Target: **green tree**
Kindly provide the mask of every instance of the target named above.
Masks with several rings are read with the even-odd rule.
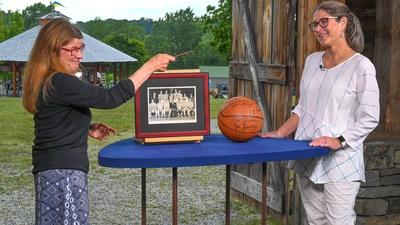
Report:
[[[135,69],[149,59],[149,55],[147,50],[143,42],[135,38],[131,38],[126,35],[126,34],[117,33],[113,33],[108,35],[104,38],[104,42],[117,49],[137,59],[138,61],[130,66],[131,69]]]
[[[195,18],[193,11],[189,7],[183,10],[179,10],[174,13],[167,13],[165,18],[161,19],[154,23],[151,35],[146,40],[146,46],[152,55],[159,52],[163,52],[171,54],[175,54],[195,49],[199,43],[203,34],[199,18]],[[191,68],[199,65],[193,65],[193,63],[189,63],[189,60],[187,56],[178,59],[175,63],[171,65],[171,68]]]
[[[200,66],[201,65],[225,66],[227,64],[225,55],[220,53],[216,48],[211,45],[211,43],[214,39],[212,34],[211,33],[207,33],[203,35],[201,40],[195,51],[196,53],[191,56],[186,58],[190,58],[193,57],[195,62]]]
[[[107,36],[108,35],[110,31],[106,29],[103,22],[100,17],[97,17],[93,20],[91,20],[85,23],[83,22],[77,22],[77,26],[84,32],[90,35],[99,40],[103,40],[105,36]]]
[[[4,20],[5,14],[4,12],[0,10],[0,42],[4,41],[6,38],[6,34],[7,32]]]
[[[215,47],[221,54],[225,55],[226,61],[228,62],[230,57],[231,51],[232,29],[232,0],[219,0],[218,7],[211,6],[207,6],[207,14],[203,18],[204,23],[203,25],[203,29],[213,34],[214,39],[210,44]]]
[[[14,12],[9,10],[7,13],[0,11],[0,41],[3,41],[8,39],[24,31],[24,23],[22,14],[21,14],[17,11]]]
[[[32,5],[25,8],[22,12],[23,18],[24,20],[25,30],[27,30],[39,24],[38,19],[39,17],[43,16],[52,11],[52,6],[50,5],[47,6],[41,3],[36,3]]]
[[[98,17],[94,18],[96,19],[86,22],[87,23],[81,22],[77,22],[78,27],[84,32],[100,40],[104,40],[106,36],[114,33],[117,34],[124,34],[131,38],[135,38],[141,40],[145,39],[145,28],[137,24],[133,21],[123,20],[119,20],[111,19],[103,20]]]
[[[154,21],[151,19],[142,17],[138,20],[134,20],[133,22],[138,25],[139,25],[144,28],[145,32],[146,35],[151,33],[152,32],[152,28]]]
[[[6,27],[7,33],[6,39],[8,39],[17,35],[23,32],[24,30],[24,22],[22,14],[17,11],[14,12],[9,10],[6,15],[5,20]]]

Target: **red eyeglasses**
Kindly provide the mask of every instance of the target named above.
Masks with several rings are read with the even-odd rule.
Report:
[[[78,51],[82,51],[80,52],[83,53],[85,48],[85,44],[83,42],[79,48],[75,47],[74,47],[70,49],[62,47],[60,48],[66,51],[69,51],[71,55],[72,56],[76,56],[78,52]]]

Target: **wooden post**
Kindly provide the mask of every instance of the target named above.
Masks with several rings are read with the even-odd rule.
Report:
[[[130,75],[129,68],[129,62],[126,62],[126,73],[128,77]]]
[[[288,23],[288,33],[289,31],[288,38],[289,46],[287,54],[288,56],[288,80],[290,100],[288,104],[290,104],[289,109],[293,105],[292,98],[292,90],[296,85],[296,64],[295,60],[296,56],[295,47],[295,39],[296,41],[295,35],[296,23],[295,25],[296,4],[297,0],[290,0],[289,16]],[[287,168],[284,172],[284,183],[283,181],[284,189],[284,203],[282,208],[283,224],[288,225],[289,223],[289,219],[291,203],[291,192],[290,188],[291,182],[290,183],[291,174]]]
[[[123,78],[123,66],[121,62],[119,65],[119,80],[120,82]]]
[[[147,218],[146,215],[146,179],[146,168],[142,168],[141,171],[141,225],[146,225]]]
[[[261,206],[262,204],[261,213],[262,214],[261,219],[262,225],[267,225],[268,208],[267,203],[267,189],[268,183],[267,164],[268,163],[264,162],[262,164],[262,186],[261,184],[262,189],[261,191],[262,195]]]
[[[105,84],[104,82],[103,84],[103,79],[101,78],[103,78],[102,74],[103,70],[103,66],[104,65],[100,64],[98,66],[98,71],[100,75],[99,81],[98,85],[100,86],[104,86]]]
[[[172,170],[172,224],[174,225],[178,225],[178,169],[177,167],[173,167]]]
[[[13,81],[13,97],[16,97],[16,73],[17,67],[16,62],[13,62],[12,65]]]
[[[399,90],[400,80],[399,76],[400,66],[399,62],[400,58],[400,25],[398,21],[398,11],[400,8],[400,1],[396,0],[381,0],[376,2],[376,24],[377,24],[375,36],[375,48],[374,59],[376,67],[376,74],[380,89],[380,102],[381,106],[380,121],[380,130],[383,129],[388,132],[400,132],[400,120],[398,113],[400,110],[400,99]]]
[[[231,204],[230,200],[231,178],[230,180],[231,165],[227,164],[229,165],[226,165],[226,182],[225,205],[225,225],[230,225],[231,223]]]
[[[116,85],[117,81],[117,63],[114,63],[112,64],[113,68],[113,75],[114,85]]]
[[[93,77],[92,84],[95,85],[97,84],[97,79],[98,65],[96,64],[94,64],[93,69]]]

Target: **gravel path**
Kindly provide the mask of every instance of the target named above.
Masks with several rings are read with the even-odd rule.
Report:
[[[141,214],[140,193],[141,189],[140,182],[140,169],[116,169],[101,167],[97,165],[97,154],[100,148],[90,145],[89,156],[91,161],[89,177],[90,216],[92,225],[107,225],[140,224]],[[206,167],[179,168],[178,192],[179,190],[178,214],[179,224],[203,225],[210,224],[224,224],[225,180],[225,166],[220,166]],[[171,169],[147,169],[147,217],[148,224],[171,224]],[[34,223],[34,191],[32,186],[0,195],[0,225],[29,225]],[[211,133],[220,133],[215,120],[214,119],[211,124]],[[232,218],[237,214],[233,211]],[[125,137],[117,137],[117,140]]]

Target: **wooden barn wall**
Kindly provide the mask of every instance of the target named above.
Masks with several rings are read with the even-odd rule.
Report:
[[[376,19],[378,26],[376,27],[374,53],[374,63],[376,68],[380,94],[381,113],[379,131],[383,133],[383,137],[391,136],[400,137],[400,93],[399,89],[400,85],[400,25],[399,21],[400,1],[396,0],[380,0],[376,2]]]
[[[288,34],[287,23],[288,15],[284,13],[276,13],[274,16],[276,17],[273,25],[272,16],[273,12],[283,11],[287,11],[287,6],[291,0],[280,1],[276,0],[256,0],[254,1],[249,1],[249,5],[251,14],[251,18],[255,35],[256,55],[257,63],[264,64],[268,64],[268,66],[280,66],[285,67],[288,62],[288,56],[289,52],[288,45]],[[283,123],[287,119],[290,112],[290,102],[289,87],[287,74],[283,77],[284,81],[270,81],[267,77],[264,81],[262,78],[266,74],[260,74],[264,91],[266,95],[266,100],[270,109],[272,117],[274,129]],[[244,36],[242,23],[236,0],[233,0],[233,16],[232,27],[233,31],[232,46],[232,61],[239,62],[247,62],[246,50],[244,44],[243,36]],[[247,74],[242,74],[242,77],[234,78],[231,80],[230,97],[237,96],[245,96],[253,98],[253,92],[252,83]],[[236,72],[230,71],[231,74]]]
[[[254,39],[256,51],[255,55],[262,91],[265,97],[270,112],[272,123],[272,129],[275,129],[284,123],[290,115],[291,107],[290,87],[291,83],[291,78],[288,74],[295,74],[288,71],[289,56],[291,53],[289,47],[289,33],[288,22],[289,6],[293,0],[250,0],[248,3],[251,19],[251,27],[254,31]],[[237,68],[238,62],[244,63],[248,61],[244,39],[244,30],[243,23],[239,9],[237,0],[232,0],[232,58],[230,67],[229,96],[245,96],[254,99],[252,81],[248,74]],[[261,176],[261,164],[256,164],[246,165],[236,165],[231,168],[236,171],[256,181],[260,182]],[[268,174],[275,176],[270,181],[282,180],[286,173],[286,163],[283,162],[281,168],[276,168]],[[274,183],[270,182],[270,184],[277,193],[284,193],[285,188],[283,183]]]
[[[346,3],[350,9],[359,19],[361,24],[364,35],[365,46],[364,50],[362,54],[369,58],[374,63],[374,49],[375,41],[376,19],[376,0],[365,0],[361,1],[357,0],[347,0]]]

